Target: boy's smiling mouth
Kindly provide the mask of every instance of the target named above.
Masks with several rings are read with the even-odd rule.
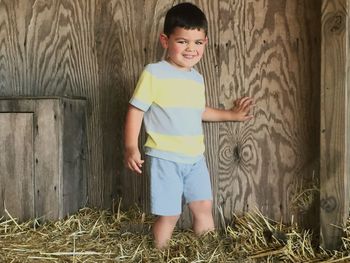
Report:
[[[183,57],[187,59],[192,59],[196,57],[196,55],[185,55],[184,53]]]

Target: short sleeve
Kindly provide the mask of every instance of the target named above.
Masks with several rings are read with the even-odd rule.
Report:
[[[130,104],[143,111],[147,111],[148,109],[152,104],[154,100],[152,82],[152,75],[149,66],[147,66],[142,73],[139,79],[137,84],[133,95],[129,102]]]

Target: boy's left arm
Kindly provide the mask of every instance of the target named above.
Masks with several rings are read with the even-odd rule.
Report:
[[[239,99],[238,99],[234,102],[234,106],[232,109],[228,110],[215,109],[210,107],[206,107],[205,110],[202,115],[202,120],[205,121],[209,122],[222,121],[244,121],[249,120],[253,118],[253,116],[250,112],[252,106],[254,106],[253,104],[253,100],[249,97],[244,97]]]

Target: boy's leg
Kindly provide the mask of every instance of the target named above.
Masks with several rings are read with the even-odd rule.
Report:
[[[192,214],[193,220],[193,229],[195,233],[195,234],[200,235],[206,233],[206,232],[214,230],[214,222],[212,214],[212,201],[210,200],[205,200],[201,201],[194,201],[190,203],[189,202],[189,207]]]
[[[191,211],[193,219],[193,229],[195,233],[199,235],[204,233],[208,231],[214,230],[214,222],[212,214],[212,194],[210,178],[208,170],[206,164],[204,157],[192,166],[190,172],[185,176],[184,185],[184,195],[187,202]]]
[[[181,211],[183,186],[180,168],[177,163],[154,157],[147,157],[149,173],[151,176],[151,213],[158,216],[153,226],[154,243],[156,248],[162,248],[166,247],[172,235],[172,233],[180,215]]]
[[[156,248],[161,249],[167,246],[169,241],[171,238],[174,229],[177,222],[179,218],[179,216],[159,216],[153,226],[153,231],[155,246]]]

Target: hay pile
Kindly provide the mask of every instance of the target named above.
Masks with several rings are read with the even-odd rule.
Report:
[[[336,252],[331,254],[321,250],[316,253],[311,244],[311,235],[306,232],[300,232],[296,228],[287,226],[268,220],[259,213],[248,214],[243,217],[235,218],[235,224],[227,227],[222,233],[215,232],[207,234],[200,238],[195,237],[191,231],[175,231],[174,236],[169,248],[163,252],[152,248],[151,224],[154,218],[146,216],[136,209],[126,212],[113,213],[84,208],[76,214],[58,222],[49,222],[42,224],[39,220],[18,224],[13,218],[0,220],[0,262],[343,262],[350,259],[350,252],[346,251],[350,245],[350,224],[346,227],[347,238],[343,239],[344,247],[343,251]]]

